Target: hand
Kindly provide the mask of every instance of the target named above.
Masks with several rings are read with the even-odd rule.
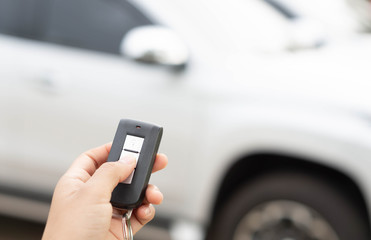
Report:
[[[113,208],[110,202],[111,194],[116,185],[128,177],[135,167],[135,159],[131,157],[125,158],[124,161],[112,162],[106,162],[111,148],[111,142],[100,147],[88,151],[80,155],[64,175],[60,179],[55,189],[51,206],[46,226],[42,240],[60,239],[79,240],[123,239],[122,224],[120,219],[112,217]],[[131,218],[131,222],[134,234],[147,223],[152,220],[155,214],[155,210],[152,204],[161,204],[163,196],[156,186],[152,185],[148,185],[144,202],[139,208],[134,210]],[[168,161],[166,155],[158,154],[156,158],[152,172],[155,172],[166,167]]]

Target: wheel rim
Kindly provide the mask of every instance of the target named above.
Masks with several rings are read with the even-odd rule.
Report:
[[[277,200],[264,203],[257,206],[252,209],[244,215],[238,224],[234,234],[233,240],[339,240],[339,238],[327,220],[316,211],[308,206],[294,201],[278,200]]]

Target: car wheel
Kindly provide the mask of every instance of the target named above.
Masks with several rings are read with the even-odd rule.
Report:
[[[355,205],[350,197],[343,193],[339,187],[320,178],[303,173],[283,172],[279,172],[266,175],[244,185],[232,195],[218,212],[209,230],[208,235],[208,240],[355,240],[364,240],[369,239],[367,221]]]

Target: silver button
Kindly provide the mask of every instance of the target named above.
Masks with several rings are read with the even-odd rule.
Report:
[[[125,157],[127,156],[131,156],[135,157],[136,161],[137,164],[139,157],[140,154],[138,153],[131,152],[124,150],[122,150],[119,160],[119,161]]]
[[[135,168],[130,175],[127,177],[129,178],[127,178],[123,181],[122,182],[122,183],[127,184],[131,184],[132,183],[133,175],[134,177]]]
[[[137,152],[140,152],[144,141],[144,138],[134,136],[130,135],[127,135],[124,144],[123,149],[129,150]]]

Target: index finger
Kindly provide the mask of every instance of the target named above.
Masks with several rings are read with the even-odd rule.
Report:
[[[153,167],[152,172],[153,173],[163,169],[167,166],[168,162],[168,160],[167,155],[159,153],[161,154],[157,154],[156,157]]]

